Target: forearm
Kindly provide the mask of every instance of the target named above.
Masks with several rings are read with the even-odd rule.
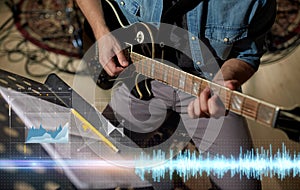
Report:
[[[239,87],[251,77],[255,72],[254,68],[253,68],[248,64],[242,60],[236,59],[233,58],[226,61],[222,66],[220,70],[217,74],[214,79],[215,82],[219,83],[223,83],[223,85],[233,90],[237,89]]]
[[[102,37],[104,35],[110,32],[107,26],[106,25],[102,7],[101,2],[101,0],[76,0],[76,1],[78,5],[85,17],[88,21],[92,29],[96,39],[98,39]]]

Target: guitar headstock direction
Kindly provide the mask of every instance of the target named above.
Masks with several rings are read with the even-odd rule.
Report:
[[[296,106],[290,109],[285,109],[283,108],[279,110],[278,116],[274,127],[279,129],[285,132],[289,138],[290,139],[296,142],[300,142],[300,107],[298,106]]]

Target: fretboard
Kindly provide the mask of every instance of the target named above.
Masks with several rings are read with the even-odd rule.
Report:
[[[131,51],[130,55],[131,59],[134,64],[136,69],[135,71],[150,78],[157,80],[175,88],[183,91],[194,96],[199,96],[201,91],[208,87],[212,90],[214,94],[218,94],[226,109],[230,111],[243,116],[251,119],[259,123],[269,126],[274,127],[277,116],[279,109],[277,106],[268,103],[254,98],[241,93],[236,91],[233,91],[220,85],[201,78],[188,73],[174,67],[168,65],[156,60],[147,57]]]

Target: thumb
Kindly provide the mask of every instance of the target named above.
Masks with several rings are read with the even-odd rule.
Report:
[[[128,66],[128,62],[123,52],[124,51],[120,51],[120,52],[116,54],[119,64],[123,67],[127,67]]]

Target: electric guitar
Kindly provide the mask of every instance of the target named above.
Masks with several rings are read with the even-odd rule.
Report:
[[[200,92],[207,87],[213,90],[213,92],[217,92],[226,109],[227,110],[255,121],[266,126],[277,128],[285,132],[292,141],[300,142],[300,107],[296,107],[293,109],[286,109],[249,96],[236,91],[233,91],[227,88],[191,74],[166,64],[161,61],[154,58],[153,54],[157,47],[153,42],[153,29],[156,28],[143,23],[138,23],[131,25],[123,24],[126,22],[115,3],[116,1],[102,0],[102,5],[106,15],[106,23],[110,24],[111,31],[118,29],[116,33],[112,33],[119,41],[128,44],[136,44],[125,49],[125,54],[132,65],[130,73],[135,79],[135,84],[133,85],[132,92],[137,97],[141,99],[148,99],[152,97],[150,82],[148,81],[154,79],[194,96],[199,96]],[[99,75],[95,77],[99,86],[105,84],[105,87],[113,85],[115,78],[99,77]],[[97,67],[99,70],[103,70],[98,62],[93,62],[93,67]],[[112,20],[117,17],[117,21]],[[113,83],[109,85],[104,83]],[[115,18],[111,16],[115,14]]]

